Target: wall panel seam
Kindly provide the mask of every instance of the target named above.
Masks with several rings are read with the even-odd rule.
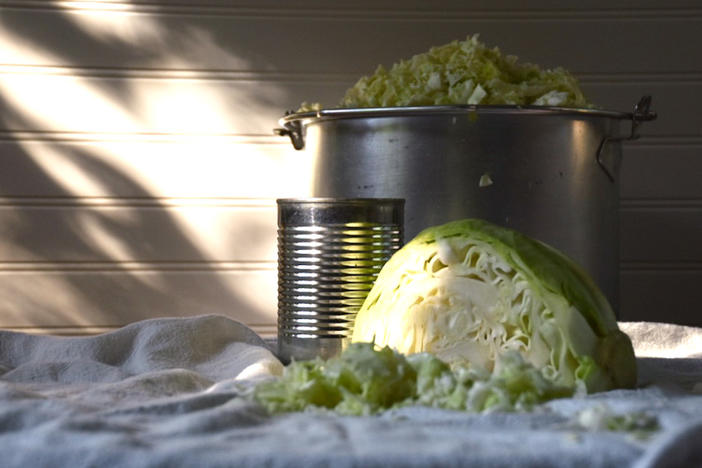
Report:
[[[358,78],[358,74],[351,72],[304,72],[279,70],[275,71],[250,69],[246,70],[232,69],[190,68],[185,69],[179,68],[155,67],[112,67],[81,65],[69,65],[55,64],[51,65],[13,62],[0,63],[0,73],[60,76],[92,77],[184,80],[189,81],[201,80],[206,81],[218,80],[225,81],[282,81],[286,82],[309,81],[345,81]]]
[[[672,148],[689,147],[698,147],[702,146],[702,135],[676,135],[672,134],[664,135],[647,135],[643,132],[640,139],[625,142],[625,147],[630,146],[639,148],[644,147],[668,147]],[[656,125],[653,121],[652,125]]]
[[[34,326],[18,326],[4,327],[3,330],[32,334],[47,334],[67,336],[87,336],[107,333],[115,331],[123,327],[128,324],[112,324],[108,325],[72,325],[62,326],[56,325]],[[245,323],[245,325],[264,337],[277,334],[277,327],[275,323]]]
[[[123,197],[57,196],[53,197],[11,196],[0,196],[0,207],[45,208],[136,208],[184,208],[193,207],[237,209],[273,209],[276,205],[275,199],[271,198],[208,197]],[[620,202],[620,209],[636,211],[645,210],[697,210],[702,209],[702,198],[653,198],[621,197]]]
[[[0,274],[54,273],[67,274],[84,273],[88,272],[92,274],[123,272],[140,272],[144,273],[155,272],[189,273],[208,272],[231,272],[236,273],[269,272],[277,269],[277,262],[269,260],[251,261],[204,261],[147,261],[77,262],[73,261],[57,262],[0,262]]]
[[[120,271],[198,271],[202,270],[211,271],[222,271],[245,272],[255,271],[266,272],[277,269],[277,260],[247,260],[243,261],[227,260],[155,261],[142,260],[144,261],[56,261],[52,262],[42,261],[0,261],[0,271],[4,272],[27,271],[41,272],[50,271],[103,271],[107,272]],[[659,270],[677,270],[681,269],[702,270],[702,259],[693,259],[689,260],[621,260],[620,268],[626,270],[654,269]]]
[[[702,210],[702,197],[698,198],[673,199],[653,198],[649,199],[639,198],[624,198],[620,199],[620,211],[630,212],[653,211],[693,211],[697,212]]]
[[[621,274],[646,274],[669,273],[676,272],[674,273],[697,274],[702,275],[702,261],[678,262],[654,261],[622,261],[619,268]]]
[[[69,197],[65,196],[47,197],[15,196],[0,196],[0,207],[45,208],[62,208],[66,207],[87,208],[178,208],[199,207],[212,208],[261,209],[267,209],[276,207],[275,199],[269,198],[210,197],[160,197],[156,196],[144,197]]]
[[[145,79],[181,81],[203,81],[248,82],[271,81],[283,83],[289,83],[326,84],[355,82],[363,72],[347,72],[315,71],[303,72],[292,70],[249,70],[196,68],[180,69],[161,67],[144,68],[140,67],[111,67],[80,65],[44,65],[28,63],[0,63],[0,74],[10,74],[85,77],[96,78]],[[571,68],[572,73],[577,76],[580,82],[586,84],[659,83],[663,84],[692,83],[697,84],[702,83],[702,72],[698,70],[678,70],[649,72],[643,71],[593,72],[577,71]]]
[[[203,4],[179,5],[173,4],[114,2],[107,3],[68,1],[38,1],[26,0],[21,2],[13,1],[0,2],[0,9],[19,11],[35,11],[71,13],[94,12],[129,15],[208,17],[226,18],[233,17],[284,19],[317,19],[343,21],[350,19],[381,21],[406,20],[462,21],[466,20],[481,21],[569,20],[574,21],[609,20],[680,20],[685,21],[702,17],[702,8],[592,8],[570,9],[512,9],[508,11],[493,9],[446,8],[442,11],[416,8],[409,9],[369,8],[307,6],[298,4],[293,7],[281,7],[219,6]]]
[[[212,138],[239,145],[284,145],[290,147],[290,140],[274,134],[272,130],[270,134],[224,133],[184,132],[144,132],[116,133],[80,131],[26,130],[0,129],[0,141],[47,142],[91,143],[100,142],[115,142],[134,141],[150,143],[165,143],[189,141],[205,138],[210,139]],[[271,121],[271,130],[278,122]]]
[[[28,143],[37,142],[86,143],[121,142],[166,143],[191,142],[200,139],[219,139],[234,145],[267,146],[275,145],[292,148],[288,138],[275,135],[272,130],[270,134],[266,133],[227,133],[163,132],[143,132],[121,133],[39,130],[24,130],[0,129],[0,143],[20,141]],[[624,142],[624,147],[669,147],[673,148],[686,147],[702,147],[702,135],[690,134],[649,135],[645,133],[645,126],[638,140]],[[278,125],[274,119],[270,124],[272,129]],[[285,114],[281,110],[281,117]],[[655,125],[654,122],[648,125]]]

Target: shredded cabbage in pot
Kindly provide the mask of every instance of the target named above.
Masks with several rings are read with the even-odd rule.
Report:
[[[592,106],[583,94],[575,77],[563,68],[545,69],[530,63],[520,63],[516,56],[502,54],[497,47],[489,48],[479,41],[477,33],[463,41],[454,41],[396,63],[388,70],[380,65],[373,74],[360,78],[356,84],[347,90],[338,107],[345,108],[480,104],[485,105],[526,105],[588,108]],[[303,103],[300,111],[321,110],[321,104]]]

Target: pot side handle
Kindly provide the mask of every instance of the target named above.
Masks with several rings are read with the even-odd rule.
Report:
[[[615,183],[615,178],[606,166],[602,160],[602,154],[605,146],[608,142],[617,141],[626,141],[635,140],[640,137],[638,130],[642,122],[647,121],[655,120],[657,116],[656,112],[650,110],[652,98],[650,95],[644,95],[634,107],[631,116],[632,125],[629,135],[616,137],[606,136],[601,141],[596,154],[596,160],[598,164],[610,180],[611,182]]]
[[[287,121],[283,123],[283,128],[276,128],[273,130],[276,135],[283,136],[289,136],[293,145],[296,150],[300,150],[304,148],[305,142],[303,131],[303,126],[301,120],[293,120],[291,121]],[[292,111],[286,113],[287,116],[292,113]]]

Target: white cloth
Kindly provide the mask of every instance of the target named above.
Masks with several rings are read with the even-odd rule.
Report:
[[[259,379],[280,373],[283,368],[258,336],[241,324],[220,316],[204,316],[185,319],[157,319],[135,323],[111,333],[93,337],[68,338],[0,332],[0,463],[4,467],[137,467],[332,466],[336,467],[477,466],[562,467],[634,466],[642,467],[702,466],[702,361],[699,344],[701,329],[660,324],[623,323],[642,356],[639,360],[641,389],[610,391],[581,398],[554,400],[528,413],[471,414],[418,407],[389,411],[373,417],[343,417],[328,412],[298,413],[270,417],[260,408],[240,396]],[[609,431],[583,422],[583,415],[605,407],[619,415],[644,411],[658,421],[661,428],[642,440],[626,432]]]

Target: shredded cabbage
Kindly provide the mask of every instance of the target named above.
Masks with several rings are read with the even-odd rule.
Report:
[[[347,90],[338,107],[344,108],[479,104],[484,105],[524,105],[578,107],[587,108],[592,107],[581,90],[575,77],[563,68],[545,69],[530,63],[520,63],[514,55],[502,55],[497,47],[489,48],[479,41],[477,33],[463,41],[454,41],[396,63],[388,70],[381,65],[372,75],[361,77],[356,84]],[[303,103],[300,111],[319,110],[322,105]]]
[[[448,365],[429,353],[422,353],[406,356],[388,347],[376,348],[371,343],[353,343],[337,357],[326,360],[295,361],[286,367],[283,376],[257,385],[253,397],[271,413],[299,411],[331,410],[344,415],[367,415],[388,409],[412,405],[422,405],[448,409],[478,412],[487,411],[518,411],[529,410],[536,404],[555,398],[571,396],[574,390],[554,383],[543,377],[539,371],[529,364],[517,353],[507,353],[500,358],[493,372],[461,367],[452,370]]]

